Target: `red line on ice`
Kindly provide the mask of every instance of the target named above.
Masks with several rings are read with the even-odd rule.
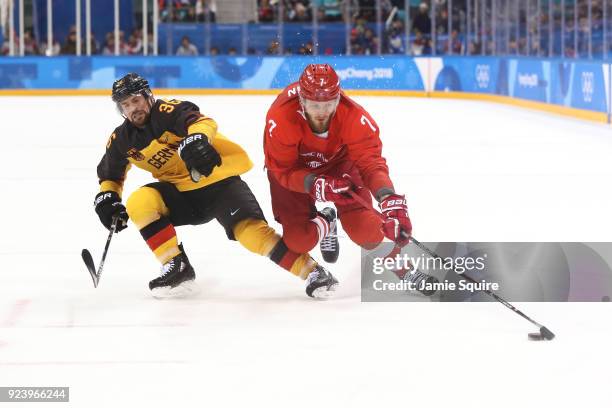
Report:
[[[31,299],[18,299],[14,304],[9,313],[5,319],[0,326],[3,328],[7,328],[14,327],[22,316],[27,306],[31,303]],[[0,347],[4,347],[9,344],[5,341],[0,338]]]
[[[20,318],[23,314],[28,305],[31,303],[31,299],[20,299],[15,302],[11,310],[8,315],[0,326],[5,328],[10,327],[14,327]]]

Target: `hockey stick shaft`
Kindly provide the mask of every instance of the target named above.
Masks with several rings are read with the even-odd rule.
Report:
[[[543,328],[548,331],[544,326],[528,316],[502,297],[485,288],[486,289],[480,289],[495,300],[541,329]],[[382,215],[369,203],[368,203],[361,197],[353,191],[349,191],[349,195],[366,208],[370,209],[375,212],[378,216],[382,218]],[[412,236],[409,239],[422,250],[431,256],[438,259],[442,259],[438,254],[431,250]],[[459,273],[453,269],[454,272],[462,276],[469,281],[477,284],[479,283],[468,275]],[[395,253],[395,249],[392,253]]]
[[[96,275],[99,282],[99,278],[100,279],[105,261],[108,251],[112,238],[116,231],[117,225],[119,221],[119,216],[114,216],[112,223],[102,256]]]
[[[540,328],[543,326],[525,314],[506,300],[500,296],[489,290],[485,288],[481,290],[488,295],[511,310],[527,320]],[[413,237],[410,237],[410,240],[422,250],[432,257],[438,259],[443,259],[438,254],[431,250],[426,246]],[[453,269],[454,272],[462,276],[467,280],[473,283],[479,284],[479,282],[467,275],[463,273],[458,272]]]

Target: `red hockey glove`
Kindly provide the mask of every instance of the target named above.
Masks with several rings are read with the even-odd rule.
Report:
[[[334,202],[335,204],[342,205],[348,204],[354,202],[354,199],[347,193],[353,189],[353,184],[348,176],[341,179],[327,176],[320,176],[315,179],[310,190],[310,194],[316,201],[325,202]]]
[[[404,195],[391,194],[381,201],[379,205],[381,212],[383,215],[383,232],[386,237],[402,247],[408,244],[412,228],[411,222],[408,215],[406,201]]]

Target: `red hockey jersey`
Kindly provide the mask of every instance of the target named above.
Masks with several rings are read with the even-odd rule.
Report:
[[[343,93],[336,111],[331,120],[327,134],[323,137],[312,132],[299,102],[298,93],[298,84],[294,83],[287,87],[277,98],[268,111],[264,133],[265,164],[267,168],[281,185],[292,191],[305,192],[305,178],[310,174],[324,174],[327,169],[342,161],[350,161],[357,167],[366,187],[375,195],[381,189],[393,189],[386,160],[382,156],[382,143],[380,139],[378,126],[365,109]]]

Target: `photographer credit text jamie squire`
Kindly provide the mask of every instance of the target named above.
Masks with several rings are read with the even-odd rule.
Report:
[[[412,273],[417,270],[429,274],[432,270],[443,271],[454,271],[460,275],[472,271],[484,271],[486,255],[476,257],[457,257],[435,258],[422,255],[418,257],[412,257],[407,254],[398,254],[394,258],[380,257],[373,258],[372,271],[375,275],[380,275],[386,271],[408,270]],[[390,282],[386,282],[381,279],[377,279],[372,282],[373,289],[377,291],[420,291],[424,290],[443,291],[456,291],[454,290],[473,292],[484,290],[499,291],[499,283],[482,280],[476,283],[466,279],[461,279],[457,282],[446,281],[434,282],[420,280],[417,284],[406,278],[401,281],[394,280]]]

